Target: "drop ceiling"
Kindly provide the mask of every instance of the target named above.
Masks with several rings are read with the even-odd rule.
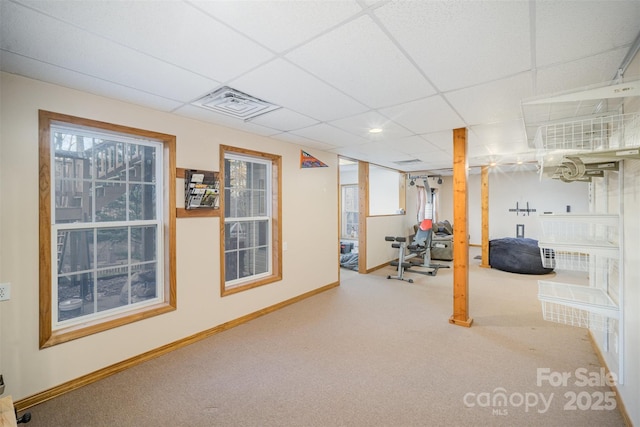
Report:
[[[536,155],[525,130],[525,112],[540,121],[549,119],[549,109],[532,104],[523,109],[522,101],[587,86],[613,82],[640,33],[640,1],[435,1],[313,0],[213,1],[72,1],[0,0],[0,70],[200,120],[220,124],[303,146],[322,159],[320,150],[409,172],[451,168],[453,128],[468,128],[469,165],[480,165],[495,161],[533,161]],[[233,117],[196,105],[196,101],[226,86],[280,107],[251,119]],[[553,108],[568,117],[585,113],[575,108]],[[624,78],[640,75],[639,67],[625,70]],[[382,128],[382,133],[369,134],[369,128]]]

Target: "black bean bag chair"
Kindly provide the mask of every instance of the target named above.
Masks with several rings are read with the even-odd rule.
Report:
[[[489,262],[492,268],[514,273],[537,275],[547,274],[552,272],[554,268],[546,268],[543,266],[537,240],[526,238],[502,238],[489,241]]]

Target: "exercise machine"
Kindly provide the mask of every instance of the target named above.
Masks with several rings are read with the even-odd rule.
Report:
[[[411,272],[431,276],[435,276],[440,268],[449,268],[449,265],[437,264],[431,264],[430,251],[433,230],[431,219],[425,219],[420,224],[412,241],[408,245],[406,237],[396,237],[386,236],[384,240],[393,242],[392,247],[398,249],[398,260],[390,263],[393,266],[397,266],[397,276],[388,275],[386,279],[394,279],[407,281],[413,284],[413,279],[404,277],[404,272]],[[429,269],[425,271],[412,269],[412,267],[421,267]]]
[[[433,223],[431,219],[424,219],[417,228],[413,243],[414,249],[411,246],[407,247],[411,250],[419,250],[422,262],[419,266],[431,269],[431,271],[424,273],[433,276],[435,276],[440,268],[449,268],[449,265],[439,264],[433,264],[431,261],[431,250],[433,235]]]
[[[397,242],[391,244],[392,248],[398,249],[399,256],[397,261],[391,261],[390,265],[397,267],[397,276],[388,275],[386,279],[390,279],[405,280],[409,282],[409,283],[413,283],[413,279],[407,278],[404,277],[404,272],[410,268],[412,264],[406,261],[410,258],[407,255],[406,250],[407,248],[406,237],[398,237],[386,236],[385,241]]]

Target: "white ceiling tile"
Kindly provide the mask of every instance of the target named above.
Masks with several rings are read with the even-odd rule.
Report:
[[[515,74],[531,68],[531,42],[529,34],[529,1],[467,1],[461,2],[439,1],[409,2],[391,2],[377,9],[375,13],[383,24],[424,71],[435,86],[442,91],[452,90]]]
[[[336,145],[355,145],[367,143],[366,139],[354,135],[332,126],[322,123],[305,128],[292,131],[290,133],[314,140],[327,142]]]
[[[589,85],[610,81],[614,78],[615,74],[612,74],[612,68],[616,70],[622,62],[628,50],[627,48],[622,48],[613,50],[578,60],[559,64],[550,67],[538,69],[536,77],[536,95],[540,95],[570,90]]]
[[[420,136],[441,150],[451,153],[453,146],[453,130],[452,129],[448,130],[423,134]]]
[[[224,115],[211,110],[188,104],[182,106],[174,111],[175,114],[206,122],[212,123],[264,136],[271,136],[280,132],[278,131],[249,121],[245,121],[234,117]]]
[[[433,96],[423,99],[392,107],[379,110],[379,111],[393,121],[398,123],[412,131],[419,134],[458,128],[464,126],[464,122],[450,107],[441,96]]]
[[[251,122],[274,129],[285,132],[311,126],[318,123],[318,121],[298,113],[284,108],[281,108],[276,110],[252,119]]]
[[[503,122],[484,125],[478,125],[468,128],[476,136],[479,143],[489,146],[499,147],[506,152],[513,152],[515,146],[519,149],[526,145],[527,140],[522,125],[522,120],[515,120],[508,122]]]
[[[535,3],[536,15],[536,61],[538,67],[583,58],[626,45],[637,36],[640,19],[640,2],[635,0],[611,1],[593,0],[588,2],[574,1],[539,1]]]
[[[10,14],[9,18],[3,17],[0,42],[3,49],[30,58],[38,58],[43,62],[63,68],[75,70],[83,74],[134,89],[179,101],[188,101],[219,84],[215,80],[208,79],[93,35],[51,18],[11,3],[3,7],[3,14]],[[73,86],[73,82],[68,82],[67,86]]]
[[[322,36],[287,54],[286,58],[299,65],[368,106],[374,108],[385,107],[421,98],[436,93],[433,88],[413,65],[370,18],[365,15]]]
[[[268,50],[184,2],[172,1],[142,1],[124,2],[102,1],[63,1],[21,0],[26,4],[89,32],[141,52],[145,52],[154,57],[215,80],[223,81],[248,70],[270,59],[273,55]]]
[[[292,143],[304,146],[322,150],[329,151],[335,148],[337,146],[317,141],[310,139],[297,135],[289,133],[281,133],[272,136],[272,138],[280,140],[285,142]]]
[[[449,93],[445,95],[455,109],[469,126],[482,123],[492,123],[521,117],[521,100],[532,96],[532,78],[530,73],[524,73],[516,76],[469,88]]]
[[[231,82],[231,86],[241,91],[320,121],[328,121],[364,112],[368,108],[286,61],[281,59],[277,59],[246,74]]]
[[[424,151],[414,153],[414,157],[428,163],[437,163],[448,162],[448,166],[452,166],[452,155],[444,151],[436,149]]]
[[[162,111],[169,112],[181,105],[181,103],[132,88],[126,87],[67,69],[40,62],[21,56],[2,51],[1,56],[4,71],[59,85],[69,87],[86,92],[135,104]]]
[[[439,148],[420,136],[416,135],[396,139],[391,142],[386,143],[392,145],[393,149],[405,154],[410,155],[417,153],[431,151],[440,151]]]
[[[337,25],[352,16],[363,10],[355,1],[307,1],[198,1],[192,2],[198,7],[269,48],[278,52],[282,52],[300,44]]]
[[[348,132],[362,137],[368,139],[379,140],[383,140],[399,138],[411,135],[411,132],[379,113],[374,111],[369,112],[329,122],[330,124]],[[369,133],[369,129],[378,128],[384,130],[380,133],[376,134]]]

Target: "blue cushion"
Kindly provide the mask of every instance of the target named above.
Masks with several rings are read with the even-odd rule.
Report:
[[[543,267],[537,240],[526,238],[502,238],[489,241],[489,262],[491,267],[504,271],[523,274],[541,275],[551,273],[554,269]]]

